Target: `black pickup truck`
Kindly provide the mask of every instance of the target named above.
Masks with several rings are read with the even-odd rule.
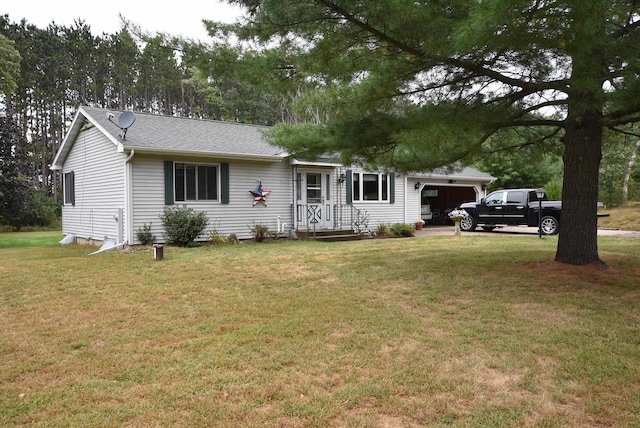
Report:
[[[540,202],[536,195],[535,189],[506,189],[492,192],[478,203],[474,202],[464,203],[457,208],[465,210],[469,215],[459,223],[462,231],[472,231],[479,225],[485,230],[492,230],[499,226],[510,226],[514,225],[536,227],[538,226],[539,219],[538,215]],[[547,235],[558,234],[560,222],[561,201],[548,201],[545,195],[542,200],[541,233]]]

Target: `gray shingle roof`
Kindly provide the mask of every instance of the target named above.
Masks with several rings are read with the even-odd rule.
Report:
[[[202,154],[216,154],[233,156],[282,157],[287,156],[281,149],[268,143],[262,133],[270,127],[218,121],[184,118],[141,113],[135,113],[135,122],[127,131],[125,139],[120,138],[121,130],[107,119],[107,111],[114,114],[113,120],[116,124],[121,111],[112,110],[90,107],[82,107],[82,110],[120,141],[125,149],[133,149],[144,151],[168,153],[168,152]]]
[[[439,168],[432,171],[417,172],[408,174],[408,176],[412,177],[425,179],[432,178],[449,178],[464,179],[484,181],[489,182],[495,180],[495,177],[470,167],[459,167],[455,168]]]
[[[89,117],[91,121],[99,125],[115,143],[120,143],[125,150],[163,154],[168,153],[207,156],[279,159],[289,156],[279,147],[269,144],[262,133],[270,127],[264,126],[157,115],[142,113],[135,113],[135,121],[127,131],[125,140],[120,137],[122,131],[113,123],[107,119],[107,113],[114,113],[113,120],[116,124],[122,111],[82,106],[79,114]],[[477,180],[491,182],[494,177],[469,167],[451,170],[441,169],[421,172],[409,173],[408,177],[425,178],[438,178],[442,177]],[[57,155],[52,166],[53,169],[60,169],[71,148],[72,143],[82,127],[84,121],[78,116]],[[316,162],[325,161],[340,162],[331,158],[317,159]]]

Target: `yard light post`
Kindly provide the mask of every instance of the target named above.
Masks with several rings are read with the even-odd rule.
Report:
[[[545,190],[541,188],[539,188],[535,190],[535,192],[539,203],[538,216],[538,230],[539,238],[542,239],[541,218],[542,220],[542,200],[545,194]]]

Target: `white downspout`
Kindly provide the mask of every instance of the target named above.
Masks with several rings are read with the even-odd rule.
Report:
[[[135,154],[135,150],[133,148],[124,163],[125,165],[125,214],[124,214],[126,222],[125,231],[126,229],[125,237],[123,243],[133,244],[133,206],[132,173],[133,175],[131,161]]]
[[[403,212],[404,217],[404,221],[405,223],[409,223],[408,218],[407,220],[408,206],[408,195],[407,190],[408,186],[407,185],[408,179],[406,175],[405,174],[403,182],[404,186],[404,214]]]
[[[292,190],[293,188],[292,195],[292,206],[291,213],[292,225],[292,229],[297,231],[298,227],[297,214],[298,207],[297,206],[297,194],[298,190],[297,188],[298,184],[297,179],[297,165],[292,165]]]

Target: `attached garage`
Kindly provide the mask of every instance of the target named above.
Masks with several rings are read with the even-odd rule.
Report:
[[[421,194],[421,206],[429,205],[432,215],[432,219],[425,219],[428,224],[449,224],[447,214],[457,206],[462,203],[476,200],[476,192],[473,187],[453,186],[442,186],[426,184],[422,189]]]
[[[441,170],[434,171],[430,174],[419,174],[407,176],[408,187],[414,189],[412,197],[407,198],[408,203],[407,212],[416,214],[412,221],[419,217],[423,218],[427,224],[440,225],[451,224],[448,218],[448,213],[463,202],[478,201],[486,195],[485,188],[496,178],[472,168],[465,168],[453,172]]]

